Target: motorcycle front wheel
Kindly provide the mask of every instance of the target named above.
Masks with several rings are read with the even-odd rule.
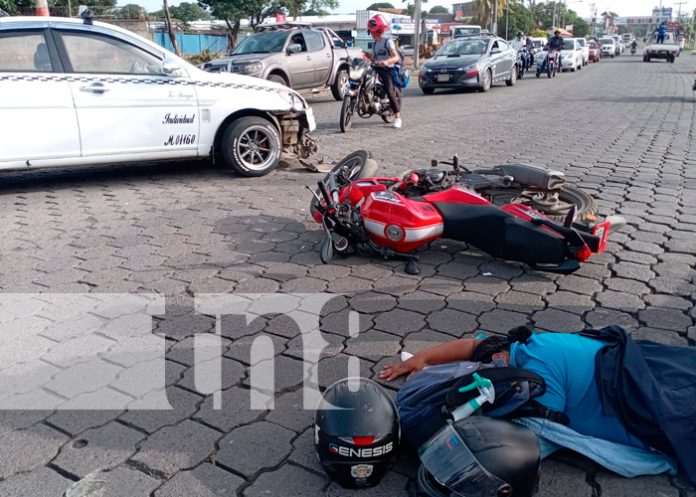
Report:
[[[372,157],[371,153],[366,150],[358,150],[351,153],[338,162],[331,171],[333,173],[342,172],[338,181],[338,187],[343,188],[352,182],[362,178],[374,177],[378,169],[378,164]],[[310,211],[313,215],[316,212],[317,200],[313,195],[310,205]],[[317,195],[321,194],[316,190]]]
[[[526,205],[536,210],[554,222],[563,222],[572,206],[576,206],[576,221],[585,221],[590,216],[596,215],[597,207],[593,198],[585,192],[574,186],[566,185],[555,197],[551,192],[537,192],[526,190],[522,188],[491,188],[477,191],[495,205],[500,206],[516,203]]]
[[[352,124],[352,118],[355,111],[355,106],[357,101],[357,97],[351,97],[346,95],[343,100],[340,116],[340,123],[339,123],[341,132],[345,133],[351,128]]]

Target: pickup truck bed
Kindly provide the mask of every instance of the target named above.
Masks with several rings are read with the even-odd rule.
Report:
[[[668,32],[665,36],[664,43],[657,43],[657,35],[651,35],[651,36],[644,50],[643,58],[644,62],[650,62],[654,59],[661,59],[666,60],[672,64],[679,52],[679,46],[675,40],[673,33]]]

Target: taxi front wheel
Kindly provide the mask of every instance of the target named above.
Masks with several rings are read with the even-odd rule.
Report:
[[[254,177],[263,176],[275,169],[278,165],[282,150],[282,142],[279,131],[271,122],[260,117],[250,116],[240,118],[230,123],[223,132],[221,143],[221,154],[226,165],[241,175]]]

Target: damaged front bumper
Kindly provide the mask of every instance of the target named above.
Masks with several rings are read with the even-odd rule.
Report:
[[[316,124],[311,107],[301,112],[285,113],[276,116],[279,123],[283,138],[283,152],[287,154],[292,154],[301,159],[307,159],[318,151],[318,142],[308,134],[316,128]]]

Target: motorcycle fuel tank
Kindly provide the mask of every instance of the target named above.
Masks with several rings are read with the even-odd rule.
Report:
[[[444,228],[444,223],[440,214],[431,204],[410,199],[392,191],[374,191],[369,193],[361,207],[361,213],[366,231],[372,240],[380,246],[391,248],[400,252],[409,252],[441,236]]]

